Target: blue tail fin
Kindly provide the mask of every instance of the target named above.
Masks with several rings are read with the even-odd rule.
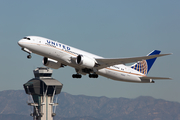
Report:
[[[149,71],[154,63],[156,59],[157,58],[152,58],[154,59],[151,59],[140,61],[131,66],[131,68],[132,68],[146,75],[147,75]],[[159,53],[162,51],[157,50],[155,50],[153,51],[146,56],[161,54]]]

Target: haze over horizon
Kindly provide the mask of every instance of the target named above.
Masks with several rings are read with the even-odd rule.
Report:
[[[112,1],[105,0],[93,1],[84,1],[80,0],[68,1],[34,1],[19,1],[0,1],[0,11],[1,15],[0,30],[0,36],[1,42],[0,46],[1,60],[1,80],[0,91],[7,90],[23,90],[23,84],[34,77],[33,70],[39,67],[43,66],[42,61],[43,57],[33,54],[31,60],[26,59],[27,53],[23,52],[17,43],[21,39],[25,36],[29,35],[45,37],[94,54],[108,58],[116,58],[142,56],[146,55],[150,52],[155,49],[161,50],[161,53],[173,53],[173,55],[158,58],[147,76],[170,77],[174,80],[156,80],[154,84],[141,84],[116,81],[102,77],[95,79],[90,79],[87,75],[82,77],[82,79],[73,79],[72,76],[75,72],[74,68],[67,67],[56,70],[53,70],[53,78],[57,79],[64,85],[62,91],[75,95],[102,96],[106,96],[111,98],[116,97],[135,98],[139,96],[150,96],[171,101],[175,101],[180,102],[180,83],[178,73],[180,54],[179,40],[180,36],[180,1],[170,1],[166,0],[154,1],[120,1],[116,0]]]

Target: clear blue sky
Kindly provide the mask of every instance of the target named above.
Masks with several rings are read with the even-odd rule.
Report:
[[[58,0],[51,1],[47,0],[36,0],[26,1],[22,0],[10,1],[8,0],[4,1],[0,0],[0,50],[1,58],[0,67],[1,65],[0,75],[1,79],[0,90],[23,90],[23,84],[34,77],[32,71],[37,67],[43,66],[41,62],[43,57],[33,54],[31,61],[26,58],[27,53],[23,52],[17,44],[18,40],[28,35],[35,35],[49,38],[74,47],[108,58],[112,58],[131,57],[147,55],[150,52],[155,49],[161,50],[164,53],[172,53],[174,55],[158,58],[151,70],[148,76],[172,77],[174,80],[157,80],[155,84],[144,84],[130,83],[115,81],[102,77],[95,79],[89,79],[87,75],[80,79],[74,79],[70,76],[76,72],[73,68],[68,67],[55,70],[53,76],[55,78],[64,84],[62,91],[75,95],[82,94],[92,96],[99,96],[116,97],[135,98],[139,96],[151,96],[153,97],[167,100],[180,102],[180,81],[179,77],[180,41],[180,1],[160,0],[143,1],[141,0],[122,1],[118,0],[66,0],[62,1]]]

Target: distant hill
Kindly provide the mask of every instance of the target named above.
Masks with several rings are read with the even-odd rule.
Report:
[[[92,97],[83,95],[71,95],[67,93],[62,92],[59,96],[58,101],[59,104],[56,111],[56,115],[54,119],[55,120],[180,120],[180,103],[167,101],[160,99],[155,99],[151,97],[143,96],[139,97],[135,99],[119,98],[96,97]],[[30,109],[26,102],[28,98],[28,97],[23,90],[9,90],[7,91],[1,91],[0,94],[0,120],[32,120],[32,117],[30,115],[31,110]]]

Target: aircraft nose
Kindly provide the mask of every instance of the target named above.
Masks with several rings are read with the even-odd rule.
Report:
[[[21,44],[21,40],[19,40],[18,43],[19,47]]]
[[[19,40],[18,43],[18,45],[22,47],[23,45],[23,40]]]

